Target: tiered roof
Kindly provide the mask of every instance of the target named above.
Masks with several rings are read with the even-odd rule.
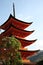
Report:
[[[17,39],[21,42],[22,47],[26,47],[26,46],[30,45],[36,41],[38,39],[34,40],[27,40],[15,37]]]
[[[18,50],[22,53],[21,54],[22,59],[26,59],[28,57],[33,55],[39,51],[40,50],[33,50],[35,51],[29,50]]]
[[[27,40],[20,38],[14,37],[20,41],[22,46],[21,47],[23,48],[29,45],[30,45],[36,41],[38,39],[34,40]],[[4,35],[4,37],[0,35],[0,42],[1,44],[1,39],[5,37]],[[9,36],[8,35],[8,37],[9,37]]]
[[[22,21],[15,18],[11,15],[10,16],[6,22],[2,25],[1,24],[0,28],[6,30],[4,32],[0,34],[0,37],[7,36],[12,36],[12,35],[20,41],[23,48],[26,46],[30,45],[31,44],[37,40],[25,40],[24,38],[34,32],[34,29],[33,31],[29,31],[23,30],[31,24],[33,23],[27,23]],[[34,54],[35,53],[39,51],[40,50],[31,51],[22,49],[18,50],[21,52],[21,55],[23,59],[29,56]]]
[[[8,19],[5,23],[0,26],[0,28],[6,30],[7,29],[12,25],[17,28],[20,29],[24,30],[26,28],[32,24],[32,22],[30,23],[25,22],[18,19],[14,17],[10,14],[9,18]]]
[[[28,31],[19,29],[15,27],[12,26],[10,27],[1,34],[3,36],[7,36],[5,35],[9,36],[11,34],[15,36],[23,38],[29,35],[35,31]]]

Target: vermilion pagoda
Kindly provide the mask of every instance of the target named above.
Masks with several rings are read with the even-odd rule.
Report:
[[[21,43],[22,47],[19,51],[21,52],[21,55],[23,60],[27,58],[29,56],[30,56],[39,51],[39,50],[30,51],[30,50],[25,49],[25,47],[30,45],[36,41],[37,40],[26,40],[25,37],[26,37],[34,32],[34,30],[32,31],[27,31],[24,29],[32,24],[32,21],[31,23],[27,23],[23,21],[16,19],[13,15],[12,17],[11,13],[8,19],[4,24],[0,26],[0,29],[4,29],[5,31],[4,32],[0,34],[0,38],[4,36],[4,37],[7,36],[8,36],[8,37],[13,35],[14,37],[18,39]]]

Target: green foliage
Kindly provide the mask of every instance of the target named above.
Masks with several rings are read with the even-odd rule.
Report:
[[[3,43],[5,43],[4,46],[5,47],[9,48],[10,47],[17,49],[17,50],[21,48],[21,44],[16,38],[12,36],[13,37],[7,37],[2,39]]]
[[[18,49],[20,49],[21,45],[21,44],[16,38],[12,37],[10,37],[10,42],[13,48]]]
[[[6,50],[6,52],[8,48],[9,49],[11,50],[5,53],[7,54],[3,55],[6,57],[7,55],[7,60],[6,58],[2,59],[3,63],[3,65],[23,65],[22,62],[22,60],[20,52],[18,51],[21,47],[21,43],[14,37],[13,36],[11,37],[6,37],[2,39],[3,44],[3,48],[7,49]],[[3,60],[4,60],[4,61],[3,62]]]

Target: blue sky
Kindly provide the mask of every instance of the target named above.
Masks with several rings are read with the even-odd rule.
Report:
[[[35,49],[39,49],[43,50],[43,0],[0,0],[0,25],[2,25],[8,18],[11,13],[13,16],[13,1],[15,5],[15,12],[16,16],[15,14],[16,18],[17,18],[26,22],[33,22],[32,25],[25,29],[28,30],[35,30],[35,32],[29,36],[25,38],[29,40],[37,39],[37,41],[28,47],[28,49],[35,50]]]

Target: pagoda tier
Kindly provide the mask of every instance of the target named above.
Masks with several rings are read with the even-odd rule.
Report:
[[[8,19],[4,24],[0,26],[1,29],[7,30],[11,24],[16,27],[23,30],[24,29],[32,24],[32,21],[31,23],[27,23],[23,21],[19,20],[15,18],[11,15],[10,15]]]
[[[37,39],[35,40],[27,40],[15,37],[17,39],[21,42],[21,46],[24,47],[25,47],[34,43]]]
[[[23,38],[33,33],[34,31],[35,30],[31,31],[28,31],[19,29],[15,27],[10,27],[10,28],[4,31],[1,35],[2,36],[10,36],[12,33],[13,36],[17,36],[18,37]]]
[[[34,43],[37,39],[35,40],[27,40],[15,37],[15,38],[21,42],[21,47],[23,48]],[[0,40],[0,45],[2,42],[0,38]],[[2,38],[3,38],[3,37],[2,36]]]
[[[26,59],[27,57],[31,56],[36,53],[40,51],[38,50],[33,51],[25,50],[18,50],[21,54],[22,59]],[[7,54],[5,53],[11,52],[9,51],[14,52],[14,49],[12,48],[5,48],[7,49],[3,48],[0,48],[0,52],[1,52],[3,56]]]
[[[27,50],[19,50],[21,54],[22,59],[26,59],[27,57],[31,56],[40,51],[41,50],[33,50],[35,51]]]

